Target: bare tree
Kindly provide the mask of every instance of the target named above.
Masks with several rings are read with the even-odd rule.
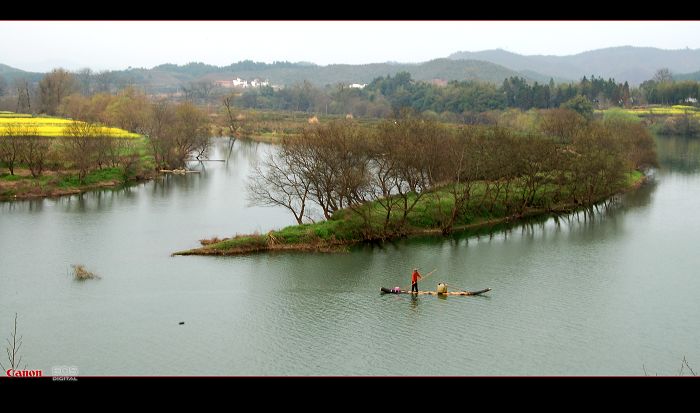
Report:
[[[656,148],[656,144],[649,130],[640,122],[632,122],[619,119],[614,120],[608,120],[604,122],[605,129],[610,130],[613,135],[622,143],[627,160],[631,168],[640,169],[658,166]]]
[[[95,92],[108,93],[112,92],[115,82],[115,76],[113,72],[109,71],[101,71],[94,75],[94,84]]]
[[[193,82],[191,85],[191,89],[193,89],[198,97],[204,100],[208,99],[214,86],[213,82],[209,81],[202,80],[202,81]]]
[[[75,73],[76,80],[79,88],[80,93],[86,96],[91,96],[94,92],[95,75],[90,68],[83,68]]]
[[[21,366],[22,358],[20,354],[21,347],[23,342],[23,336],[17,336],[17,313],[15,313],[14,323],[14,327],[12,333],[10,334],[10,338],[7,339],[8,347],[6,347],[7,358],[9,363],[9,369],[4,365],[0,361],[0,366],[3,370],[16,369]]]
[[[240,132],[239,123],[236,118],[234,114],[232,109],[233,105],[234,95],[228,95],[223,98],[223,104],[226,111],[230,139],[234,140],[240,136]]]
[[[15,78],[14,85],[17,92],[17,106],[16,113],[27,113],[31,112],[31,103],[30,84],[26,79],[22,78]]]
[[[109,104],[102,110],[102,122],[112,125],[115,125],[126,130],[138,133],[144,133],[147,129],[146,125],[148,121],[149,109],[149,102],[147,96],[141,91],[133,87],[127,87],[119,92],[116,96],[112,96],[109,100]]]
[[[671,71],[667,68],[661,68],[656,71],[653,77],[653,80],[659,83],[667,83],[672,81],[673,80],[673,76]]]
[[[684,368],[687,368],[692,376],[697,376],[697,375],[693,369],[690,366],[687,361],[686,357],[684,355],[682,362],[681,368],[679,372],[679,375],[683,375],[683,372]]]
[[[47,160],[51,145],[51,138],[39,136],[37,126],[29,126],[22,137],[21,146],[21,158],[30,170],[32,177],[36,178],[42,175]]]
[[[39,83],[39,94],[42,112],[53,115],[57,113],[58,108],[64,98],[76,90],[77,87],[75,78],[73,74],[63,69],[54,69],[54,70],[46,75],[42,79]]]
[[[78,171],[79,181],[84,184],[85,177],[97,163],[100,139],[104,137],[100,135],[101,127],[97,124],[85,122],[73,122],[64,128],[64,139],[61,139],[62,148],[67,160],[71,161],[73,165]]]
[[[194,153],[198,160],[207,156],[207,153],[211,146],[209,123],[207,116],[193,105],[188,103],[179,104],[175,109],[175,123],[174,128],[171,132],[174,138],[175,156],[173,163],[180,166],[184,166],[187,158]]]
[[[570,143],[578,132],[584,128],[586,123],[586,119],[575,111],[567,109],[550,109],[542,111],[542,115],[539,127],[546,134],[559,139],[560,143]]]
[[[446,138],[443,161],[447,168],[447,179],[441,182],[442,188],[434,192],[437,200],[436,209],[440,218],[440,227],[444,235],[451,232],[457,220],[465,211],[471,199],[474,182],[474,176],[476,172],[470,158],[472,154],[468,135],[459,135]],[[443,192],[449,194],[450,202],[442,203]]]
[[[348,121],[335,121],[324,125],[314,125],[304,130],[299,140],[299,145],[295,147],[298,151],[297,156],[304,165],[304,172],[311,182],[310,195],[314,202],[320,206],[326,219],[330,219],[332,214],[339,209],[366,201],[366,194],[368,175],[368,150],[366,146],[366,138],[362,136],[356,124]]]
[[[397,191],[397,186],[402,185],[398,178],[398,163],[395,156],[392,156],[391,149],[387,147],[385,140],[380,138],[380,144],[377,148],[378,150],[371,156],[369,165],[370,177],[369,186],[371,199],[376,201],[385,211],[383,230],[386,231],[390,223],[392,210],[400,205],[400,199],[394,196]]]
[[[21,153],[22,148],[21,141],[24,134],[24,128],[13,124],[8,124],[5,128],[3,135],[0,135],[0,161],[8,167],[10,175],[14,175],[15,166],[21,159],[22,154]]]
[[[0,74],[0,97],[4,96],[8,91],[8,85],[6,79],[2,76]]]
[[[377,136],[379,153],[385,154],[393,159],[393,170],[391,176],[401,214],[401,225],[405,224],[408,215],[423,197],[430,185],[430,171],[435,168],[435,161],[441,156],[437,153],[445,142],[439,142],[445,135],[445,130],[436,123],[413,118],[386,121],[380,125]]]
[[[193,154],[200,158],[205,156],[211,145],[209,121],[206,115],[189,102],[185,102],[173,107],[165,101],[152,104],[147,129],[156,162],[159,166],[173,168],[180,168],[185,166],[188,158]]]
[[[630,164],[626,161],[623,143],[609,128],[599,124],[593,124],[579,135],[573,143],[572,148],[575,154],[574,161],[570,164],[571,172],[572,192],[576,201],[582,200],[590,204],[599,198],[613,193],[619,188],[625,177],[625,173],[629,168]]]
[[[301,171],[300,166],[295,160],[292,152],[284,144],[277,156],[271,153],[260,163],[255,165],[249,178],[248,191],[248,199],[252,205],[271,206],[282,206],[292,212],[298,224],[302,224],[305,213],[311,182],[305,178],[305,174]]]
[[[151,104],[150,115],[148,121],[147,133],[154,156],[155,161],[157,166],[162,167],[166,166],[169,158],[170,147],[169,142],[169,126],[174,123],[175,115],[173,108],[167,101],[162,100]]]

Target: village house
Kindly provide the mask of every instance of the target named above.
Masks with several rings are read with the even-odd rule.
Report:
[[[251,88],[259,88],[265,86],[269,86],[270,84],[268,80],[263,80],[256,78],[251,81],[245,80],[238,77],[232,80],[219,80],[215,81],[215,84],[220,87],[227,88],[244,88],[242,89]]]

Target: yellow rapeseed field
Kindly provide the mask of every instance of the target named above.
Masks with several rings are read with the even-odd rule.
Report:
[[[628,109],[626,110],[630,113],[648,115],[682,115],[686,113],[693,115],[698,115],[698,109],[692,106],[675,105],[670,107],[666,106],[658,107],[645,107]]]
[[[65,135],[64,131],[65,127],[73,123],[84,123],[68,119],[52,117],[34,117],[28,114],[19,114],[8,112],[0,112],[0,135],[4,134],[9,125],[17,127],[36,127],[37,135],[47,137],[60,137]],[[100,128],[99,131],[101,136],[107,136],[117,138],[138,138],[140,135],[118,128],[105,126]]]
[[[669,116],[674,116],[688,114],[688,115],[700,118],[700,111],[697,107],[681,105],[674,105],[672,106],[651,106],[630,108],[622,109],[618,108],[614,109],[630,114],[643,117],[652,115]],[[596,110],[596,112],[605,112],[605,110]]]

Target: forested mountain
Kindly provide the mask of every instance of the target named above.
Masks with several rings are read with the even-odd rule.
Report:
[[[700,70],[692,73],[678,74],[674,74],[673,76],[674,80],[682,81],[685,80],[700,81]]]
[[[534,71],[542,75],[558,78],[575,80],[587,76],[594,75],[628,82],[633,85],[639,84],[645,80],[650,79],[658,69],[667,68],[674,73],[682,73],[693,72],[700,70],[700,49],[665,50],[656,48],[644,47],[621,46],[590,51],[568,56],[522,55],[499,49],[474,52],[457,52],[448,57],[457,60],[463,59],[488,61],[524,73],[528,71]]]
[[[358,65],[334,64],[324,66],[303,62],[285,62],[261,63],[248,60],[225,66],[216,66],[203,63],[191,63],[183,65],[164,64],[151,68],[134,68],[100,73],[101,81],[120,87],[127,85],[138,85],[151,93],[176,91],[190,82],[229,80],[239,77],[248,80],[256,78],[265,79],[275,85],[288,86],[308,81],[318,87],[340,83],[368,83],[377,77],[409,72],[415,81],[435,81],[440,85],[452,80],[464,81],[473,80],[489,82],[499,85],[507,78],[519,77],[531,82],[548,83],[551,77],[557,83],[577,82],[585,76],[594,76],[623,82],[628,81],[631,86],[639,85],[644,81],[652,78],[658,69],[668,68],[678,80],[697,80],[700,76],[700,49],[668,50],[642,47],[622,46],[591,51],[567,56],[521,55],[500,49],[475,52],[458,52],[450,56],[421,63],[403,63],[389,62]],[[23,71],[0,63],[0,76],[10,83],[16,78],[23,77],[31,81],[38,81],[44,74]]]
[[[499,83],[510,76],[523,76],[530,80],[547,81],[546,77],[532,73],[525,75],[492,63],[480,61],[468,60],[435,59],[428,62],[416,64],[379,63],[360,65],[338,64],[323,66],[305,63],[277,62],[270,64],[245,61],[222,67],[208,65],[201,63],[192,63],[180,66],[169,64],[157,66],[151,69],[133,69],[113,73],[120,78],[131,78],[134,84],[146,84],[156,89],[172,87],[176,87],[185,82],[205,80],[229,80],[236,77],[247,79],[257,78],[266,79],[272,84],[291,85],[306,80],[318,86],[340,83],[368,83],[380,76],[393,75],[399,72],[408,71],[414,79],[427,81],[435,79],[449,80],[478,80]]]
[[[45,73],[28,72],[0,63],[0,75],[8,82],[12,82],[16,78],[25,78],[30,81],[38,81]]]
[[[271,64],[243,61],[222,67],[200,63],[191,63],[184,65],[164,64],[148,69],[141,68],[107,72],[113,83],[119,85],[131,84],[141,86],[152,92],[165,91],[174,91],[189,82],[202,81],[229,80],[238,77],[249,80],[254,78],[267,79],[270,83],[282,86],[300,83],[306,80],[319,87],[340,83],[368,83],[377,77],[391,75],[404,71],[411,73],[413,79],[427,81],[434,80],[451,81],[479,80],[499,84],[506,78],[519,76],[531,81],[547,82],[550,78],[531,72],[523,74],[489,62],[469,60],[455,60],[443,58],[416,64],[394,63],[379,63],[360,65],[338,64],[323,66],[307,63],[276,62]],[[6,66],[2,66],[19,74],[26,73]]]

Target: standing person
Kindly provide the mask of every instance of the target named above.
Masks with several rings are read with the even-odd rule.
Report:
[[[417,269],[418,268],[414,268],[413,270],[411,282],[412,282],[411,292],[415,291],[417,294],[418,290],[418,287],[417,282],[422,278]]]

